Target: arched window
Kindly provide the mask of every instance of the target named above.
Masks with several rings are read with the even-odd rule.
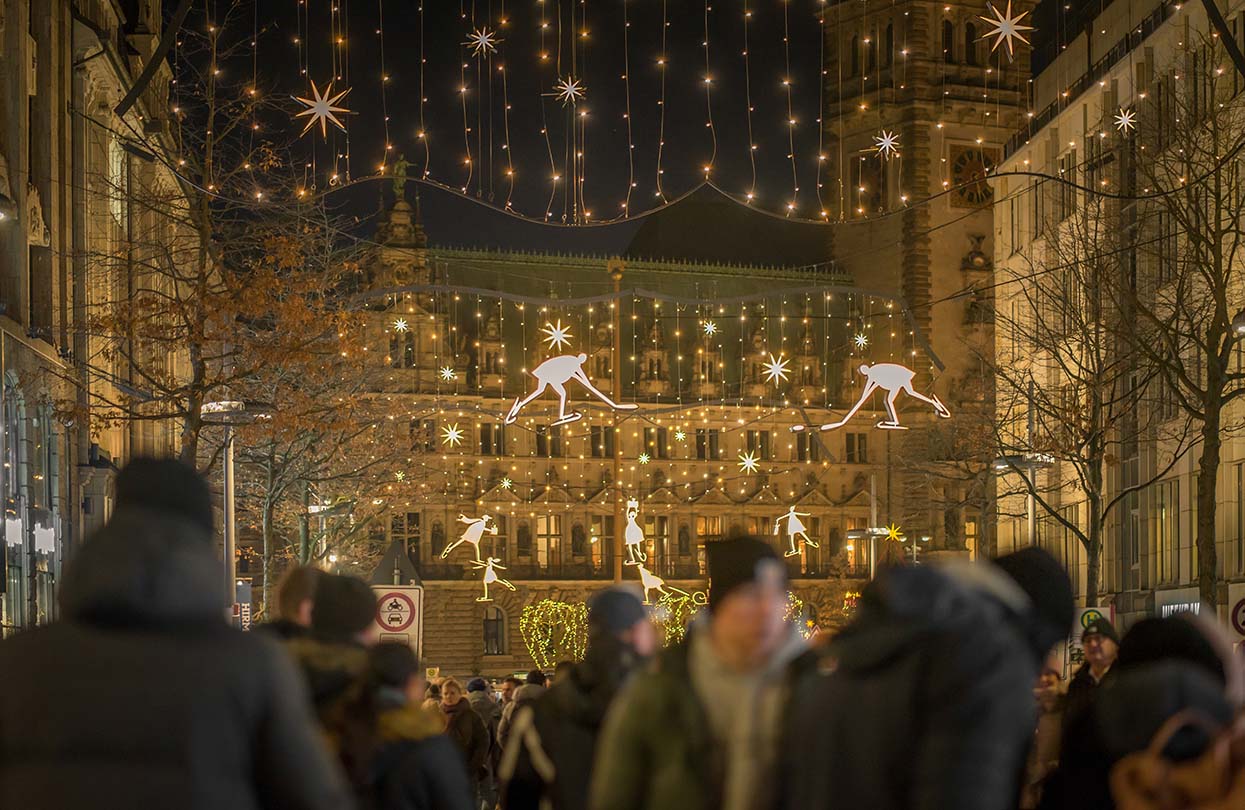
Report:
[[[867,41],[866,68],[866,72],[871,72],[875,70],[877,66],[878,44],[875,36],[871,36]]]
[[[894,29],[893,24],[888,24],[885,30],[884,47],[884,52],[883,56],[884,62],[888,66],[894,62]]]
[[[943,61],[947,63],[955,63],[954,51],[955,39],[955,32],[953,23],[948,20],[944,20],[942,24],[942,37]]]
[[[966,64],[975,66],[978,62],[978,48],[976,26],[970,22],[965,25],[964,52],[964,60]]]
[[[484,655],[506,655],[506,617],[503,611],[495,606],[489,606],[485,609],[483,621],[483,645]]]
[[[859,74],[860,70],[860,63],[859,59],[860,55],[859,40],[858,36],[853,35],[850,41],[850,50],[849,52],[850,66],[849,76],[855,76]]]

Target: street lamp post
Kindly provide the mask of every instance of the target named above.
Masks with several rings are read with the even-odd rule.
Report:
[[[236,559],[236,495],[234,463],[234,426],[272,417],[273,408],[270,404],[235,400],[222,400],[202,404],[201,413],[202,423],[221,425],[225,427],[225,440],[223,470],[223,559],[227,604],[232,608],[237,598]]]
[[[1034,492],[1036,487],[1036,472],[1054,465],[1054,458],[1048,454],[1036,453],[1027,453],[1023,454],[998,457],[994,462],[995,472],[1019,471],[1025,478],[1026,488],[1027,544],[1031,546],[1036,543],[1036,500]]]

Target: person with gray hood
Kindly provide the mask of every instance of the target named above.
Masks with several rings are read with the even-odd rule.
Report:
[[[809,676],[816,661],[794,624],[785,620],[788,581],[785,566],[775,550],[764,541],[753,537],[736,537],[707,545],[709,583],[708,614],[694,621],[683,641],[659,654],[654,670],[635,675],[608,711],[598,746],[590,791],[590,810],[754,810],[771,807],[775,796],[775,775],[780,759],[794,755],[779,746],[794,683]]]
[[[782,807],[790,810],[853,807],[881,810],[1006,810],[1017,805],[1033,727],[1032,685],[1047,654],[1070,630],[1075,610],[1071,585],[1060,564],[1045,551],[1031,547],[987,563],[889,568],[864,590],[856,618],[829,643],[818,676],[803,683],[796,699],[801,708],[786,730]]]
[[[318,734],[301,678],[277,641],[265,634],[240,632],[227,625],[221,562],[214,551],[213,512],[207,484],[193,469],[173,461],[135,460],[117,475],[115,511],[109,523],[87,540],[66,570],[61,591],[61,620],[0,642],[0,807],[30,810],[131,810],[135,808],[199,808],[331,810],[352,806],[344,778]]]

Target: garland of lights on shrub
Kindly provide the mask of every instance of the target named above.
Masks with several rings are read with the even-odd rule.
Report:
[[[583,660],[587,642],[587,609],[585,603],[569,603],[557,600],[545,599],[524,607],[520,617],[520,631],[528,653],[536,666],[543,670],[551,669],[560,661],[566,660],[578,662]]]

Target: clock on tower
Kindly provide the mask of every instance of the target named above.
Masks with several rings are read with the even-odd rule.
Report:
[[[993,195],[992,188],[984,179],[989,168],[993,166],[998,157],[995,151],[984,149],[980,147],[952,146],[950,156],[951,165],[952,203],[959,207],[980,207],[990,203]]]

